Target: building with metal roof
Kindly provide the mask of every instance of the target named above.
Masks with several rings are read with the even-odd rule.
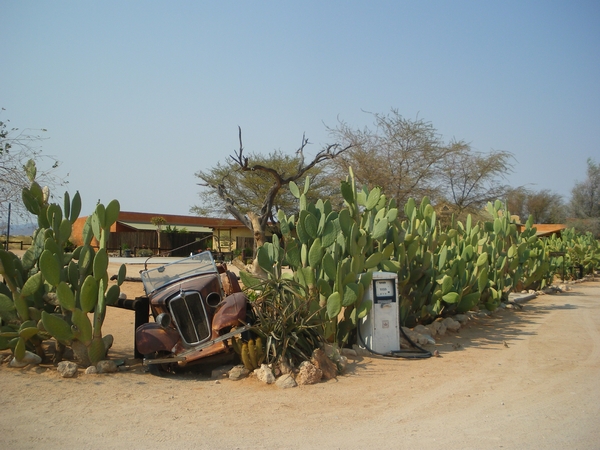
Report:
[[[241,222],[235,219],[218,218],[151,213],[121,211],[115,224],[111,227],[108,248],[109,252],[120,253],[126,248],[135,254],[142,249],[148,249],[155,253],[168,254],[175,256],[183,256],[192,252],[208,249],[218,252],[229,254],[237,250],[252,249],[254,244],[252,232]],[[76,245],[83,245],[83,227],[88,217],[80,217],[73,225],[71,241]],[[160,228],[160,247],[157,226],[152,223],[155,217],[160,217],[164,219],[164,223]],[[98,245],[94,240],[93,244]]]

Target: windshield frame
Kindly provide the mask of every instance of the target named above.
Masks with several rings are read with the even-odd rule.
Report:
[[[148,295],[164,287],[173,283],[203,274],[214,273],[218,273],[217,267],[210,251],[204,251],[179,260],[140,272],[140,276],[146,293]]]

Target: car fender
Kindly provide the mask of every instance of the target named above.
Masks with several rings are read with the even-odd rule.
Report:
[[[144,355],[162,351],[171,352],[180,339],[178,331],[172,328],[166,328],[157,323],[147,323],[137,328],[135,335],[136,347],[139,353]]]
[[[221,306],[215,313],[212,323],[212,330],[219,330],[228,327],[240,326],[241,322],[245,322],[246,318],[247,296],[242,292],[236,292],[226,297]]]

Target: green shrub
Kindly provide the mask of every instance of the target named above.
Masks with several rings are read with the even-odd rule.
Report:
[[[137,250],[136,255],[140,257],[149,257],[153,255],[154,254],[152,250],[146,248],[142,248],[142,249]]]

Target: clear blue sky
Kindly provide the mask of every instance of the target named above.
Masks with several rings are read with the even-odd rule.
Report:
[[[0,105],[11,126],[48,129],[42,151],[62,160],[61,175],[69,174],[69,192],[81,191],[86,216],[99,198],[104,204],[117,197],[123,210],[185,215],[197,201],[198,187],[194,173],[222,161],[237,148],[237,126],[242,126],[246,151],[296,150],[305,131],[313,154],[330,141],[324,125],[335,126],[338,118],[357,128],[373,123],[366,111],[385,113],[396,107],[404,117],[429,120],[447,141],[453,138],[469,141],[476,151],[503,150],[513,152],[518,162],[510,183],[569,195],[575,181],[584,179],[587,157],[600,161],[600,2],[596,1],[210,1],[0,1]]]

